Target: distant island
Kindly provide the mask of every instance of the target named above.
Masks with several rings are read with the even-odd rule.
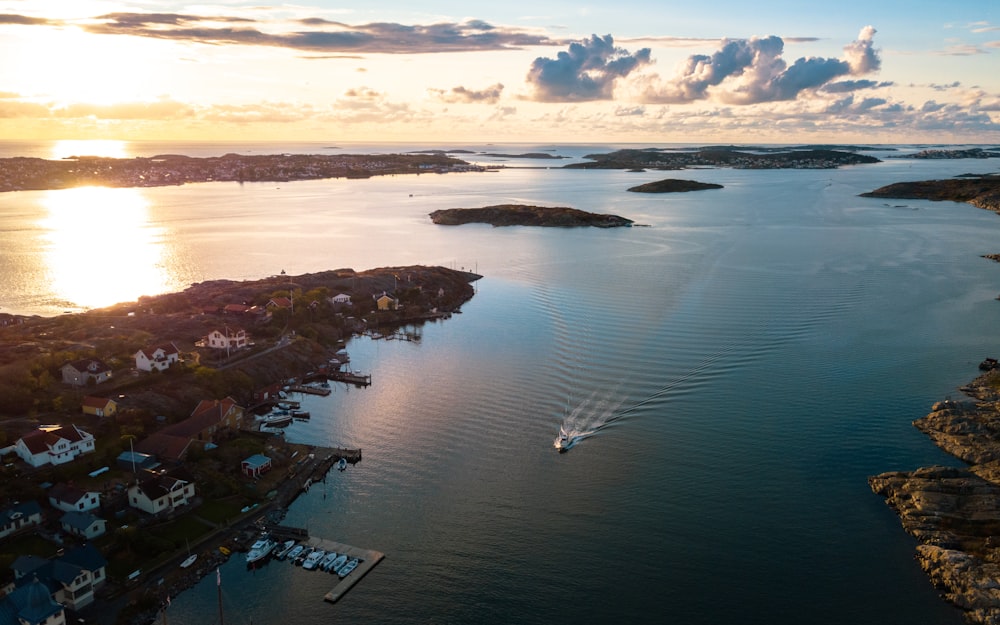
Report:
[[[0,159],[0,192],[59,189],[90,185],[113,187],[152,187],[216,181],[247,182],[280,182],[336,178],[364,178],[381,175],[482,171],[486,169],[440,153],[423,154],[347,155],[304,155],[298,154],[252,155],[227,154],[220,157],[197,158],[180,155],[163,155],[123,159],[89,156],[77,156],[61,160],[21,157]]]
[[[626,190],[631,192],[650,193],[668,193],[687,192],[710,189],[722,189],[723,185],[712,183],[704,183],[692,180],[678,179],[665,179],[632,187]]]
[[[699,149],[692,151],[669,150],[657,148],[639,149],[624,149],[604,154],[590,154],[585,156],[590,162],[569,164],[564,168],[585,169],[648,169],[675,170],[701,166],[726,167],[745,169],[831,169],[846,165],[868,164],[881,162],[877,158],[844,150],[824,149],[785,149],[781,151],[771,151],[725,147]]]
[[[947,200],[968,203],[980,208],[1000,213],[1000,175],[987,175],[983,176],[964,176],[960,178],[894,183],[860,195],[866,197],[893,199],[924,199],[938,201]]]
[[[893,158],[937,159],[962,159],[975,158],[979,159],[1000,157],[1000,148],[969,148],[967,149],[926,149],[911,155],[894,156]]]
[[[487,223],[495,227],[521,225],[551,227],[583,227],[588,226],[606,228],[632,225],[633,221],[616,215],[591,213],[567,207],[550,207],[519,205],[495,205],[481,208],[459,208],[438,210],[430,213],[431,220],[437,225],[460,225],[470,223]]]

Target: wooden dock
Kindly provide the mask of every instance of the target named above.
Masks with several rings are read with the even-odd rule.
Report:
[[[331,389],[329,388],[306,385],[291,385],[289,388],[290,391],[316,395],[327,396],[331,394]]]
[[[326,602],[335,603],[380,562],[386,556],[382,553],[377,551],[365,549],[317,537],[311,537],[301,543],[308,546],[347,555],[351,558],[358,558],[359,562],[358,567],[346,577],[342,579],[335,574],[328,574],[334,581],[334,587],[323,597]]]
[[[367,375],[345,371],[329,371],[326,376],[331,380],[335,381],[353,384],[357,386],[361,386],[366,387],[371,385],[371,375]]]

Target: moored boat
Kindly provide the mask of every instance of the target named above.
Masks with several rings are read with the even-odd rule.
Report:
[[[263,535],[255,541],[246,555],[246,563],[251,564],[264,558],[270,554],[278,544],[267,535]]]
[[[197,560],[198,554],[190,554],[185,560],[180,563],[180,568],[187,568],[191,566]]]
[[[342,471],[346,470],[347,466],[347,462],[345,458],[340,458],[338,462],[337,463],[337,470]]]
[[[316,549],[302,562],[302,568],[308,570],[312,570],[316,568],[321,560],[325,557],[326,553],[324,549]]]
[[[329,571],[336,574],[347,564],[348,560],[347,554],[340,554],[334,561],[329,568]]]
[[[296,419],[309,419],[311,415],[309,411],[305,410],[291,410],[291,416]]]
[[[346,564],[337,572],[338,576],[342,579],[349,575],[358,565],[360,561],[356,558],[352,559]]]
[[[317,567],[320,571],[329,571],[332,564],[340,556],[335,552],[330,550],[326,555],[320,562]]]
[[[292,415],[287,411],[277,411],[264,415],[261,419],[262,426],[271,427],[281,427],[289,425],[292,421]]]
[[[292,540],[286,540],[275,553],[275,558],[279,560],[284,560],[296,545],[296,541]]]

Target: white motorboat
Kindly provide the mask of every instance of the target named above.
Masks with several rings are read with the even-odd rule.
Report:
[[[342,471],[346,470],[347,466],[347,462],[345,458],[340,458],[337,464],[337,470]]]
[[[293,417],[288,411],[275,411],[264,416],[260,419],[262,426],[271,427],[283,427],[292,423]]]
[[[286,554],[286,558],[294,561],[305,549],[305,545],[296,545]]]
[[[560,426],[559,433],[554,442],[554,447],[561,453],[567,452],[572,443],[572,438],[566,431],[564,426]]]
[[[246,562],[249,564],[256,562],[264,558],[270,554],[278,544],[267,535],[263,535],[256,541],[255,541],[246,555]]]
[[[345,554],[340,554],[334,561],[331,565],[329,569],[330,573],[337,573],[347,564],[348,560],[348,556]]]
[[[356,558],[351,560],[340,569],[337,574],[342,579],[349,575],[358,565],[360,561]]]
[[[193,554],[188,556],[185,560],[180,563],[180,568],[187,568],[191,566],[197,560],[198,554]]]
[[[314,570],[325,556],[326,554],[325,550],[317,549],[310,553],[309,555],[302,564],[302,568],[308,570]]]
[[[322,571],[329,571],[332,564],[339,556],[336,552],[330,550],[326,555],[321,561],[318,565],[317,568]]]
[[[279,550],[275,554],[275,558],[279,560],[284,560],[296,545],[296,541],[292,540],[287,540],[281,545]]]

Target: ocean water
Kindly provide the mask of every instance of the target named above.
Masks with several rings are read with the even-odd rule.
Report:
[[[292,506],[285,521],[322,537],[383,552],[387,558],[334,606],[322,601],[334,578],[275,561],[251,573],[237,557],[221,568],[225,622],[526,623],[961,623],[960,613],[943,602],[912,560],[914,545],[893,514],[865,483],[873,473],[956,461],[938,450],[910,424],[972,377],[981,358],[996,353],[1000,268],[979,255],[997,251],[997,216],[963,204],[865,199],[858,194],[892,182],[996,171],[992,162],[889,159],[880,164],[831,170],[635,172],[559,170],[564,162],[478,156],[509,167],[497,172],[266,184],[208,184],[137,190],[27,192],[0,194],[1,311],[51,312],[97,305],[101,298],[168,290],[211,278],[247,279],[344,267],[433,264],[473,269],[484,276],[462,314],[420,327],[415,341],[351,340],[352,365],[373,375],[371,388],[338,387],[329,398],[302,398],[313,419],[287,428],[289,439],[363,448],[365,460],[312,489]],[[509,203],[560,205],[627,216],[643,227],[607,230],[433,226],[426,214],[435,209]],[[171,601],[169,620],[193,625],[218,622],[214,575]],[[627,187],[667,176],[721,183],[724,189],[676,195],[627,193]],[[497,153],[551,149],[575,158],[610,146],[499,146]],[[561,424],[582,437],[568,453],[557,454],[552,444]],[[68,286],[87,281],[89,272],[70,273],[83,261],[102,278],[79,296]],[[93,237],[109,242],[111,257],[98,256]],[[123,290],[105,295],[101,285],[120,284]]]

